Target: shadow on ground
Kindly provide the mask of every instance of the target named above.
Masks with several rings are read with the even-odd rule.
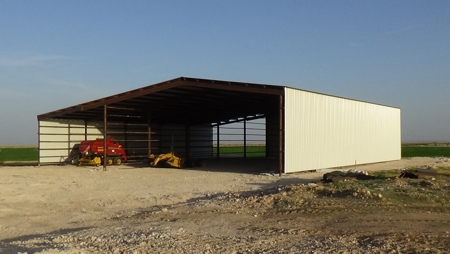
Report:
[[[48,238],[52,236],[64,235],[65,234],[91,229],[91,227],[77,227],[79,228],[63,229],[54,231],[44,234],[35,234],[20,236],[12,238],[6,239],[0,241],[0,253],[6,253],[4,254],[15,253],[33,253],[42,251],[49,248],[51,247],[46,243],[42,243],[42,246],[38,246],[31,248],[24,247],[20,246],[17,242],[26,241],[34,239],[43,239]]]
[[[225,172],[247,174],[257,174],[264,173],[279,174],[279,163],[277,159],[255,158],[223,158],[219,159],[202,159],[202,166],[198,167],[189,167],[184,169],[188,170],[192,170],[214,172]],[[153,168],[148,166],[148,163],[142,162],[135,162],[124,164],[121,168],[131,167],[132,168],[147,168],[150,170]],[[166,168],[169,170],[172,168],[168,167]],[[109,167],[114,168],[114,165]]]

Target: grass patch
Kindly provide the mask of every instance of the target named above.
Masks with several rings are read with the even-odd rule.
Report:
[[[310,216],[343,212],[350,212],[358,214],[372,214],[377,211],[427,213],[431,212],[436,213],[448,213],[450,209],[448,194],[450,190],[450,184],[447,179],[416,179],[396,178],[386,177],[395,172],[393,171],[376,179],[368,180],[351,180],[336,182],[320,185],[290,185],[285,187],[279,192],[268,197],[272,202],[272,211],[280,213],[286,213],[297,212],[306,213]],[[400,173],[397,169],[396,174]]]
[[[37,161],[38,159],[38,149],[36,148],[0,148],[0,162],[11,161]]]
[[[380,201],[384,200],[392,202],[398,205],[412,205],[420,207],[425,206],[433,206],[446,208],[442,204],[448,203],[448,192],[450,189],[450,184],[447,178],[437,178],[433,180],[429,179],[419,179],[393,178],[401,173],[397,170],[392,170],[383,172],[374,172],[373,174],[378,179],[368,180],[357,180],[343,181],[326,185],[318,194],[340,198],[374,198]],[[441,168],[440,172],[446,172],[449,168]],[[375,198],[380,194],[382,198]]]
[[[441,167],[437,167],[436,171],[439,173],[448,174],[450,174],[450,167],[446,166],[448,167],[439,166]]]

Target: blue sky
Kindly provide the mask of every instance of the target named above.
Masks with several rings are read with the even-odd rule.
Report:
[[[402,141],[450,141],[450,1],[267,1],[263,0],[229,1],[21,1],[0,1],[0,108],[1,115],[0,144],[37,143],[37,115],[50,111],[182,76],[282,85],[400,107],[402,111]]]

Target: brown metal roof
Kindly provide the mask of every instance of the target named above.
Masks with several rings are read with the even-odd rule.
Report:
[[[149,118],[151,122],[164,124],[169,123],[197,124],[227,122],[244,117],[257,117],[265,115],[273,111],[279,110],[279,96],[283,95],[284,87],[271,85],[235,82],[192,78],[181,77],[175,79],[137,89],[62,109],[43,114],[37,116],[38,120],[53,119],[80,119],[89,121],[102,120],[104,104],[108,106],[108,121],[141,122],[147,122]]]

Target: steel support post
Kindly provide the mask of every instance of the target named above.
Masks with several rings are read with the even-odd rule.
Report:
[[[87,135],[88,135],[87,126],[87,120],[84,120],[84,140],[88,140]]]
[[[217,134],[216,132],[217,137],[216,152],[217,150],[216,155],[218,161],[220,158],[220,132],[219,134],[220,130],[219,123],[217,126]]]
[[[247,157],[247,135],[246,122],[247,120],[245,116],[243,123],[244,129],[244,148],[243,146],[244,150],[244,159],[248,158]]]
[[[152,146],[151,143],[151,132],[152,130],[151,125],[150,116],[148,116],[148,158],[150,158]]]
[[[124,147],[127,153],[128,153],[128,126],[125,122],[124,125],[124,139],[125,139],[124,143]]]
[[[107,168],[106,161],[107,163],[107,144],[106,140],[107,136],[107,105],[104,105],[104,125],[103,150],[103,170],[106,170]]]

